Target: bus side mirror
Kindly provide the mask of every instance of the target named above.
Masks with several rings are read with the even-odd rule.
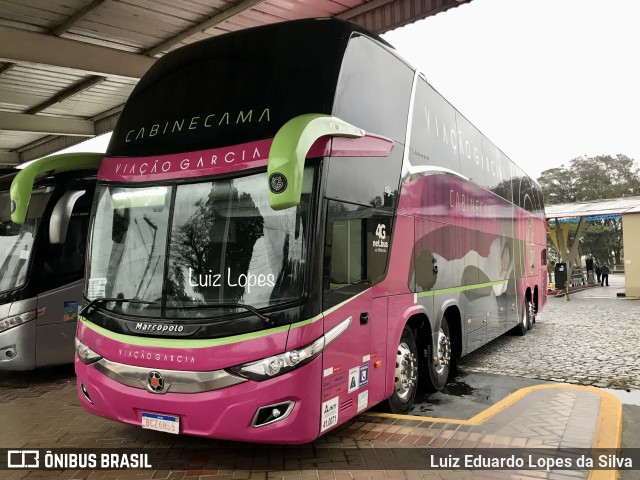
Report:
[[[84,190],[76,190],[74,191],[68,191],[59,199],[54,208],[50,219],[49,228],[49,239],[51,244],[61,244],[65,242],[69,223],[75,203],[80,197],[87,192]]]
[[[322,114],[305,114],[293,118],[284,124],[275,135],[269,154],[267,173],[270,205],[273,210],[282,210],[298,205],[301,197],[304,165],[306,156],[313,145],[319,138],[327,136],[334,136],[354,138],[364,137],[365,131],[338,118]]]

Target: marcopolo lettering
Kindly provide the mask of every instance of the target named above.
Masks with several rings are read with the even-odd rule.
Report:
[[[148,323],[138,322],[134,329],[140,331],[146,332],[169,333],[175,332],[178,333],[182,332],[184,329],[183,325],[154,324]]]

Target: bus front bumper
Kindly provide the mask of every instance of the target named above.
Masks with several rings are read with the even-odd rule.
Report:
[[[145,389],[124,385],[103,374],[91,364],[84,364],[76,355],[75,366],[77,377],[77,391],[83,408],[89,412],[110,419],[141,427],[143,413],[160,414],[179,417],[179,433],[214,438],[247,442],[293,444],[307,443],[318,437],[320,429],[321,380],[322,376],[322,356],[307,364],[286,374],[261,382],[251,380],[214,391],[195,393],[175,393],[155,394]],[[264,407],[293,401],[293,407],[285,418],[262,426],[253,426],[257,411]]]
[[[27,370],[31,370],[35,368],[36,353],[36,321],[32,321],[10,328],[0,333],[0,370],[22,371]]]

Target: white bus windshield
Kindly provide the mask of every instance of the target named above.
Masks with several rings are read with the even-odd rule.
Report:
[[[9,192],[0,192],[0,293],[15,289],[23,286],[27,279],[29,262],[33,249],[37,231],[42,220],[42,216],[50,196],[50,192],[46,189],[39,189],[32,193],[26,220],[22,225],[16,224],[11,221],[11,210]]]

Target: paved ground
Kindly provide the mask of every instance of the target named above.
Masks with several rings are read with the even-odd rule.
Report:
[[[557,480],[588,478],[585,470],[485,471],[471,469],[451,471],[430,468],[430,453],[447,457],[447,448],[568,448],[587,449],[594,445],[601,447],[614,447],[621,406],[611,395],[598,393],[597,389],[559,387],[555,385],[542,385],[523,390],[467,421],[365,413],[306,447],[285,447],[257,446],[159,433],[113,422],[87,414],[79,407],[73,382],[65,384],[54,374],[49,382],[46,374],[27,386],[14,378],[13,387],[3,383],[3,391],[12,393],[0,401],[3,434],[0,438],[0,448],[48,449],[63,448],[142,448],[151,455],[154,469],[114,471],[98,470],[0,471],[0,478],[15,480],[26,478],[104,479],[295,480],[365,480],[380,479],[399,480],[547,478]],[[409,446],[422,449],[409,450]]]
[[[640,344],[640,300],[616,298],[616,293],[624,290],[624,277],[620,275],[610,275],[610,287],[595,287],[572,295],[567,303],[564,298],[549,298],[547,306],[540,314],[534,328],[524,337],[503,336],[465,357],[460,364],[465,371],[492,373],[559,382],[622,389],[640,390],[640,356],[637,349]]]
[[[440,394],[422,398],[410,413],[429,417],[396,417],[367,412],[315,442],[309,449],[256,446],[187,437],[177,437],[123,425],[89,415],[78,406],[72,369],[64,367],[21,374],[0,374],[0,448],[132,448],[141,448],[166,456],[158,468],[148,471],[97,471],[68,469],[63,471],[0,471],[0,479],[39,478],[107,479],[298,480],[390,480],[481,479],[586,478],[585,471],[559,472],[530,471],[512,472],[420,469],[421,458],[402,457],[408,446],[439,449],[451,447],[590,447],[597,430],[610,440],[617,427],[611,399],[597,390],[549,388],[547,380],[629,389],[615,391],[626,403],[640,404],[640,369],[637,348],[640,343],[640,302],[614,298],[622,286],[620,277],[612,276],[610,288],[598,287],[572,296],[570,303],[553,297],[533,330],[524,337],[502,337],[465,358],[462,364],[463,373]],[[623,447],[640,447],[640,406],[624,405]],[[640,471],[622,471],[622,480],[640,480]],[[502,398],[524,387],[525,391],[499,403]]]

